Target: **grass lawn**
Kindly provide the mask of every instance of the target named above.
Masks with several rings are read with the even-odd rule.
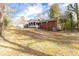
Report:
[[[79,55],[79,33],[69,33],[55,32],[41,30],[30,28],[28,29],[22,29],[24,30],[20,29],[22,30],[14,29],[9,29],[5,30],[4,35],[5,36],[0,37],[0,55],[6,55],[11,56],[9,55],[14,56],[29,56],[27,55],[33,56],[31,55],[36,56],[51,56],[55,55],[53,56],[58,55],[59,57],[59,55],[63,56],[62,55],[68,56],[75,55]]]

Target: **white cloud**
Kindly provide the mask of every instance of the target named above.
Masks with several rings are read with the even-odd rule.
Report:
[[[27,15],[37,14],[42,12],[43,10],[42,5],[40,4],[36,4],[38,5],[30,6],[28,9],[28,11],[26,11]]]
[[[55,3],[48,3],[49,7],[50,6]]]
[[[18,18],[19,20],[21,16],[24,16],[26,20],[33,18],[34,17],[30,17],[28,16],[38,14],[43,12],[43,8],[41,4],[36,4],[34,5],[26,7],[28,8],[26,9],[23,11],[22,11],[16,15],[17,16],[13,18],[14,22],[14,23],[18,23]]]
[[[65,7],[69,5],[69,4],[70,3],[66,3],[62,5]]]
[[[43,8],[41,4],[36,4],[37,5],[29,6],[29,7],[27,7],[27,9],[24,10],[25,10],[17,14],[16,18],[20,17],[20,16],[24,16],[27,17],[31,15],[35,15],[35,14],[38,14],[43,12]],[[17,17],[17,16],[19,16]]]

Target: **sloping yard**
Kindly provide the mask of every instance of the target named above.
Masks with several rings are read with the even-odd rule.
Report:
[[[36,56],[50,56],[55,55],[53,56],[58,55],[68,55],[66,56],[73,55],[79,55],[79,33],[70,33],[56,32],[47,31],[36,29],[28,28],[30,29],[20,29],[22,30],[16,29],[9,29],[4,32],[4,36],[1,36],[0,39],[0,55],[15,56],[33,56],[31,55]]]

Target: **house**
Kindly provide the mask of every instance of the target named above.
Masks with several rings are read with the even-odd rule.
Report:
[[[52,18],[52,19],[41,21],[39,27],[41,29],[52,31],[57,31],[57,19],[56,18]]]
[[[38,19],[32,19],[28,21],[28,25],[27,23],[24,27],[28,27],[35,28],[39,28],[39,26],[40,20]]]
[[[46,20],[37,19],[39,20],[35,19],[37,20],[33,19],[28,21],[28,24],[25,24],[24,28],[37,28],[46,30],[53,31],[57,31],[58,30],[57,19],[58,18],[54,18]]]

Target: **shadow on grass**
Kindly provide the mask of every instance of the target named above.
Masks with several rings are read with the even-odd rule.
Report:
[[[39,34],[40,33],[32,32],[32,31],[28,31],[28,30],[15,30],[15,34],[17,34],[17,35],[25,35],[25,36],[29,36],[35,40],[37,40],[37,42],[50,41],[50,42],[54,42],[57,43],[59,45],[60,44],[60,45],[63,45],[64,44],[64,45],[70,45],[72,44],[75,43],[75,44],[79,44],[79,38],[76,39],[76,37],[64,36],[63,35],[59,35],[58,36],[52,33],[52,34],[50,33],[50,35]],[[3,45],[0,45],[1,46],[6,48],[10,48],[17,51],[23,52],[23,53],[28,53],[33,55],[37,55],[37,56],[51,56],[48,54],[33,49],[29,47],[25,47],[26,46],[21,45],[14,42],[12,42],[4,38],[4,37],[2,36],[3,39],[4,39],[4,41],[6,41],[6,42],[10,43],[19,47],[19,49],[17,49],[12,47],[4,46]],[[31,45],[36,42],[29,43],[28,46],[31,44]],[[20,49],[20,48],[23,48],[23,49]],[[73,48],[71,47],[71,48]],[[52,34],[53,34],[53,35]]]
[[[29,47],[26,47],[20,44],[13,42],[12,42],[8,40],[3,36],[0,36],[4,39],[3,40],[11,44],[15,45],[19,47],[19,49],[17,49],[13,47],[11,47],[0,45],[2,47],[9,48],[23,53],[28,53],[32,55],[41,56],[51,56],[51,55],[38,51],[33,49]],[[22,48],[22,49],[21,50],[21,48]]]
[[[55,35],[53,33],[49,35],[44,35],[45,34],[36,33],[28,30],[16,30],[16,34],[19,34],[19,35],[26,35],[29,36],[34,39],[37,40],[40,42],[40,41],[45,41],[46,40],[46,41],[51,41],[57,43],[57,44],[66,44],[66,45],[75,43],[75,44],[78,44],[79,43],[79,38],[73,37],[72,36],[63,36],[63,35],[58,35],[59,36]],[[52,35],[53,34],[53,35]]]

